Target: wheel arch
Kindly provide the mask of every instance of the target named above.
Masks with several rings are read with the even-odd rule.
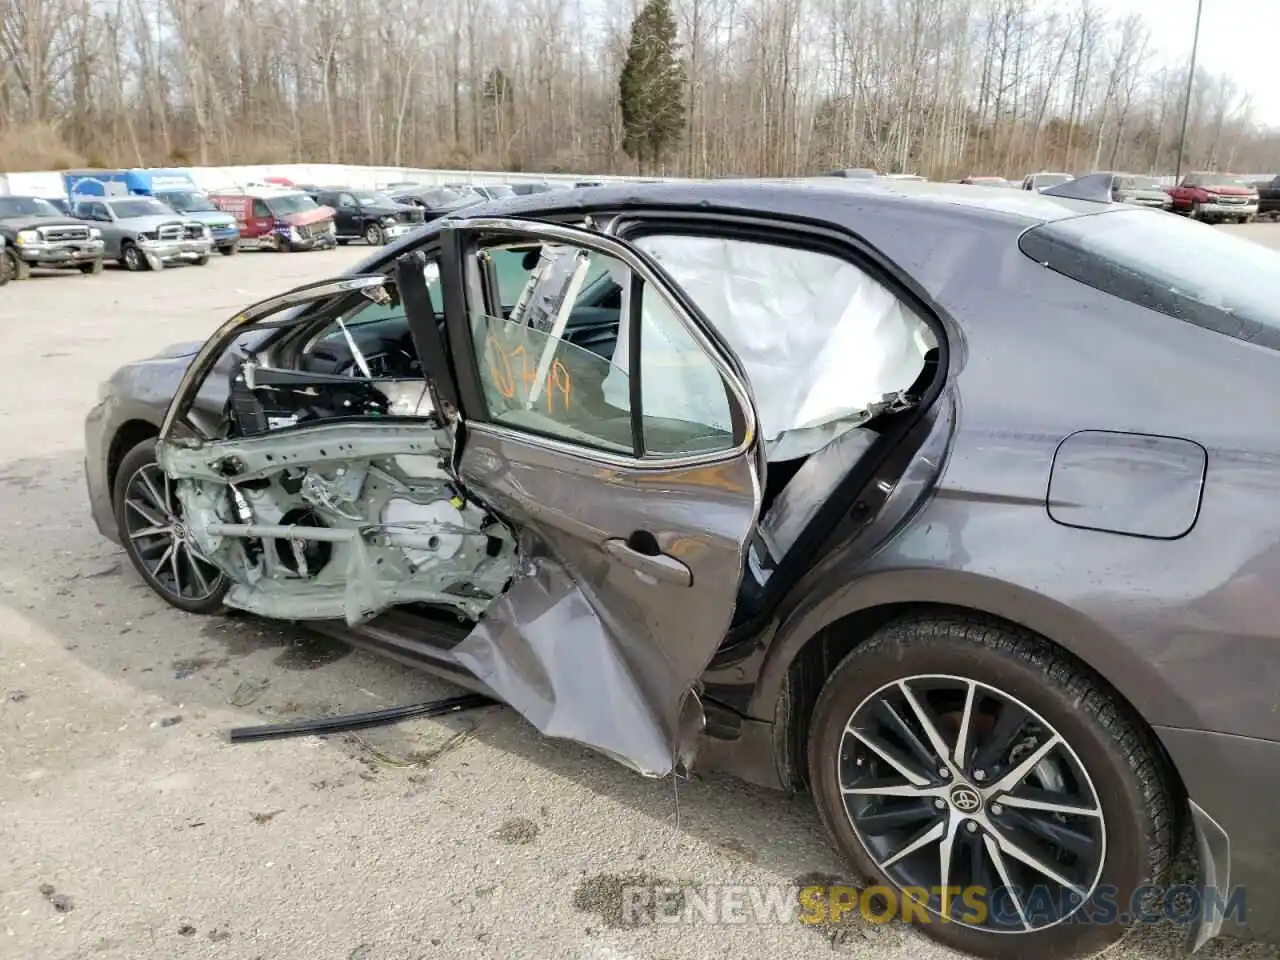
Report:
[[[960,616],[1034,634],[1093,674],[1152,734],[1153,742],[1160,744],[1152,729],[1165,717],[1186,716],[1187,703],[1165,683],[1156,670],[1098,624],[1052,599],[1006,582],[950,571],[895,571],[863,577],[851,584],[839,603],[811,610],[797,610],[779,625],[758,675],[748,714],[773,722],[778,775],[783,784],[798,789],[806,788],[808,729],[821,687],[844,657],[888,622],[912,615]],[[1178,796],[1187,796],[1174,763],[1159,746]]]
[[[113,436],[108,449],[106,468],[106,482],[108,491],[114,491],[116,479],[121,462],[127,453],[141,442],[157,437],[159,433],[158,425],[144,419],[132,419],[123,423]]]

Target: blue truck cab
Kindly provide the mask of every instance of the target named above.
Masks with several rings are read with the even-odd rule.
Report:
[[[215,248],[223,255],[234,255],[239,249],[240,233],[234,217],[217,209],[186,172],[179,170],[136,169],[125,170],[72,170],[63,172],[63,181],[68,198],[75,199],[87,197],[122,196],[134,195],[152,197],[168,205],[177,212],[207,225],[212,233]]]

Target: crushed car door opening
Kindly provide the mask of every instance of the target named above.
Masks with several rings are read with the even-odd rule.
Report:
[[[651,777],[689,764],[705,722],[700,678],[777,564],[816,522],[813,497],[787,496],[789,484],[830,490],[877,441],[881,422],[920,406],[921,386],[937,373],[938,341],[929,325],[864,273],[844,262],[713,238],[646,237],[634,243],[604,233],[548,222],[472,219],[446,225],[437,249],[406,254],[393,272],[314,284],[251,307],[224,325],[192,362],[165,418],[156,456],[181,505],[186,550],[216,566],[233,583],[225,602],[258,615],[385,635],[388,618],[400,625],[400,652],[431,645],[433,663],[515,708],[546,735],[579,741]],[[286,330],[236,366],[222,427],[205,436],[186,415],[217,358],[248,328],[274,323]],[[413,641],[412,619],[442,610],[467,626],[431,643]],[[359,346],[376,324],[396,326],[406,361]],[[822,358],[861,346],[859,376]],[[779,366],[779,359],[809,371],[802,390]],[[330,370],[314,360],[331,354],[349,357],[346,368]],[[779,320],[811,322],[779,336]],[[311,304],[281,321],[280,312]]]

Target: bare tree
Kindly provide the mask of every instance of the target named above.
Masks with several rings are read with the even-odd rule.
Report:
[[[640,3],[593,4],[580,0],[442,0],[428,8],[398,0],[0,0],[0,168],[302,161],[609,173],[635,169],[624,153],[618,89],[630,23]],[[794,175],[864,165],[946,178],[970,172],[1016,175],[1050,165],[1076,170],[1092,165],[1159,173],[1174,168],[1187,67],[1154,62],[1144,18],[1109,19],[1094,0],[742,0],[673,0],[687,78],[680,145],[666,156],[659,172],[675,175]],[[1280,131],[1258,128],[1243,90],[1201,69],[1194,80],[1185,163],[1264,171],[1280,168]]]

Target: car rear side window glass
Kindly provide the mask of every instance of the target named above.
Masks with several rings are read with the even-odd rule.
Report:
[[[473,299],[484,299],[485,310],[472,312],[472,331],[481,383],[491,421],[612,453],[666,457],[732,449],[734,442],[728,394],[715,364],[694,340],[663,295],[644,286],[634,298],[631,287],[641,282],[623,261],[597,251],[561,244],[488,248],[475,262],[488,270],[487,295],[473,289]],[[642,434],[635,437],[631,399],[633,369],[627,346],[634,308],[639,307]]]
[[[1123,210],[1053,221],[1028,230],[1019,241],[1023,253],[1052,270],[1111,295],[1168,316],[1240,339],[1280,349],[1280,252],[1212,227],[1153,211]]]
[[[252,206],[252,216],[260,218],[266,218],[270,216],[270,213],[265,202],[259,199],[254,199]]]
[[[497,303],[491,291],[482,310],[472,312],[472,331],[482,388],[492,422],[615,453],[634,453],[628,389],[606,401],[603,388],[607,378],[627,377],[626,369],[615,369],[613,359],[618,343],[619,294],[592,288],[585,282],[589,274],[603,275],[626,270],[625,264],[596,252],[560,245],[488,249],[475,263],[489,268],[490,290],[498,289]]]

